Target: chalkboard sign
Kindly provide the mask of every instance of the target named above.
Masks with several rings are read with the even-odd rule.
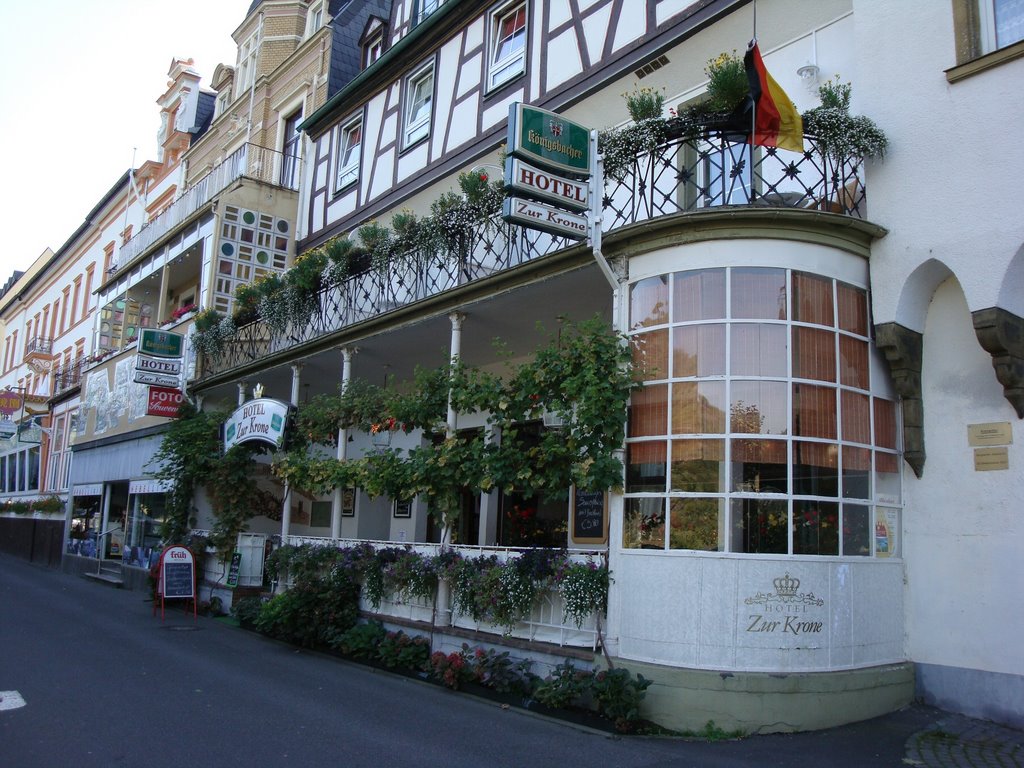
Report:
[[[194,598],[194,590],[193,567],[191,563],[178,563],[166,562],[164,566],[164,589],[163,594],[165,598]]]
[[[607,542],[608,531],[607,494],[602,491],[583,491],[573,488],[571,503],[571,536],[574,543],[595,544],[602,544]]]
[[[232,588],[237,587],[238,584],[242,553],[236,551],[233,553],[227,578],[227,586]]]

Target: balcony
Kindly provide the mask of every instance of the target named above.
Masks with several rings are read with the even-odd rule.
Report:
[[[702,212],[755,208],[802,209],[819,214],[832,214],[860,219],[866,216],[866,190],[860,157],[837,158],[823,151],[817,138],[806,135],[804,153],[751,146],[736,139],[735,133],[703,130],[671,137],[651,151],[640,154],[605,180],[602,229],[607,233],[660,218],[694,216],[696,225]],[[252,365],[273,355],[284,357],[354,325],[543,258],[576,245],[576,241],[509,224],[496,215],[466,231],[447,248],[403,253],[383,266],[371,267],[336,284],[324,286],[314,297],[312,311],[303,322],[272,326],[261,318],[239,327],[214,354],[203,355],[202,379]]]
[[[80,358],[66,366],[62,366],[55,368],[52,374],[53,387],[52,392],[53,396],[57,396],[74,388],[80,386],[84,364],[84,360]]]
[[[225,160],[213,168],[209,174],[187,190],[167,208],[143,226],[138,233],[122,246],[109,271],[113,274],[131,262],[178,227],[207,204],[232,183],[239,179],[249,179],[265,184],[297,190],[300,179],[301,158],[252,144],[244,144]]]
[[[25,357],[26,361],[35,358],[42,357],[48,359],[52,357],[52,339],[45,337],[34,337],[27,342],[25,350]]]

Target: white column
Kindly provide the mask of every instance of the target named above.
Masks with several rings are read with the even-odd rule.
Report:
[[[462,325],[465,315],[458,312],[453,312],[448,315],[451,323],[450,358],[450,365],[454,367],[458,363],[461,352],[461,341]],[[455,436],[457,429],[457,415],[452,400],[451,392],[449,389],[446,428],[446,437],[450,438]],[[451,539],[451,530],[447,520],[442,524],[441,543],[442,547],[449,546]]]
[[[101,524],[98,532],[97,545],[97,557],[102,561],[105,544],[105,537],[101,536],[106,532],[109,524],[110,502],[111,502],[112,488],[109,483],[104,483],[101,505],[102,505]]]
[[[290,522],[291,490],[287,480],[284,486],[284,495],[282,511],[281,532],[281,545],[287,544],[287,539],[289,535]],[[292,373],[292,381],[290,402],[292,406],[298,406],[299,392],[301,378],[300,374],[302,367],[302,363],[294,363],[291,365]]]
[[[237,406],[240,407],[244,405],[246,397],[247,382],[244,380],[237,382]]]
[[[331,537],[337,540],[341,535],[341,526],[343,497],[344,489],[339,487],[334,489],[332,504]],[[351,373],[353,350],[347,346],[341,349],[342,355],[342,380],[341,391],[343,394],[351,378]],[[336,458],[340,463],[347,459],[348,428],[342,428],[338,430]]]
[[[481,546],[492,546],[497,544],[497,536],[498,518],[500,513],[499,506],[499,491],[495,489],[489,492],[482,492],[480,496],[480,516],[478,538],[477,544]],[[501,438],[501,430],[488,425],[485,429],[484,439],[486,444],[500,444]]]

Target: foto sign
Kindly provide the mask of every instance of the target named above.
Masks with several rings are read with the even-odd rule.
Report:
[[[138,353],[146,355],[167,358],[181,358],[183,349],[183,335],[154,329],[141,329],[138,345]]]
[[[531,165],[517,158],[509,157],[506,162],[505,177],[505,185],[514,192],[519,192],[528,197],[539,199],[557,206],[579,212],[585,211],[590,207],[589,185],[585,182],[560,176]]]
[[[148,394],[147,415],[172,418],[177,418],[179,414],[179,408],[184,398],[180,390],[173,388],[150,386]]]
[[[285,426],[289,409],[288,403],[268,398],[258,398],[249,401],[238,408],[230,415],[224,425],[224,449],[228,450],[235,445],[251,441],[260,441],[279,448],[283,443]]]
[[[591,174],[590,139],[590,130],[584,126],[568,120],[558,114],[517,102],[510,106],[508,136],[509,154],[541,165],[549,169],[586,176]]]
[[[555,208],[546,204],[510,196],[503,201],[503,218],[507,221],[518,223],[530,228],[536,229],[560,236],[584,240],[588,235],[588,220],[587,216]]]

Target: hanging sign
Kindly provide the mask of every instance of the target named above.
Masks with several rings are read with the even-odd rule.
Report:
[[[578,239],[585,239],[588,235],[588,220],[587,216],[559,209],[543,203],[523,199],[509,195],[503,202],[503,219],[556,235]]]
[[[165,358],[155,357],[138,354],[136,357],[136,363],[135,370],[138,372],[145,372],[166,375],[172,375],[176,376],[180,375],[181,369],[181,359],[175,358]]]
[[[289,408],[289,403],[268,398],[257,398],[247,402],[235,410],[224,423],[224,447],[226,451],[237,444],[252,441],[260,441],[279,448],[283,443],[284,434]]]
[[[21,409],[23,404],[23,399],[20,393],[13,392],[8,390],[0,390],[0,414],[7,417],[11,416],[15,412]]]
[[[509,154],[540,164],[550,169],[587,176],[591,173],[590,140],[590,129],[567,119],[558,114],[517,102],[510,106],[508,136]]]
[[[585,182],[560,176],[531,165],[517,158],[509,158],[506,164],[506,174],[505,183],[506,187],[527,197],[535,198],[563,208],[581,212],[589,209],[589,185]]]
[[[174,388],[180,386],[180,378],[176,376],[145,372],[136,370],[134,374],[134,382],[137,383],[161,387]]]
[[[184,335],[155,329],[141,329],[138,345],[138,352],[147,355],[169,358],[182,358]]]
[[[178,418],[179,410],[184,398],[180,390],[173,388],[150,386],[148,394],[147,415],[174,418]]]

